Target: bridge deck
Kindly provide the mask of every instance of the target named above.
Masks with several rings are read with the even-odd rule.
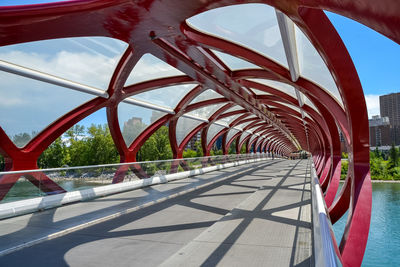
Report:
[[[185,266],[211,266],[219,264],[226,266],[288,266],[299,265],[310,266],[312,259],[311,210],[310,178],[306,161],[272,160],[271,161],[230,168],[164,184],[154,186],[32,214],[0,221],[0,252],[30,241],[59,235],[59,237],[18,250],[0,257],[0,266],[81,266]],[[85,223],[111,215],[115,218],[104,220],[66,234],[73,227],[79,228]],[[116,212],[123,212],[127,209],[134,209],[140,205],[144,207],[117,217]],[[186,193],[158,202],[169,196],[180,192]]]

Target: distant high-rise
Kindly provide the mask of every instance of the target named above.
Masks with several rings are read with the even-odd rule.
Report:
[[[371,147],[382,146],[389,146],[393,143],[391,136],[391,126],[389,122],[389,118],[387,117],[382,117],[382,118],[378,115],[372,117],[369,121],[370,144]]]
[[[381,117],[388,117],[391,125],[392,127],[392,134],[391,132],[392,139],[395,144],[396,145],[400,145],[400,93],[394,93],[386,95],[380,96],[380,113]]]

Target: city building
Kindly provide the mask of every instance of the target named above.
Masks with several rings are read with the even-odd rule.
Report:
[[[383,146],[387,146],[392,144],[393,140],[391,136],[392,128],[388,117],[381,117],[378,115],[372,117],[372,119],[369,119],[369,123],[370,143],[370,147]]]
[[[396,145],[400,145],[400,93],[390,93],[392,94],[384,95],[380,96],[379,101],[380,99],[380,113],[381,117],[388,117],[389,119],[390,125],[392,126],[391,133],[392,142]]]

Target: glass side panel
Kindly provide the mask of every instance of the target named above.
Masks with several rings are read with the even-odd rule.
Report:
[[[213,137],[222,130],[226,128],[224,127],[219,125],[213,124],[209,127],[209,128],[207,132],[207,144],[209,144]]]
[[[184,75],[184,73],[154,56],[148,53],[142,56],[133,69],[128,78],[125,84],[127,86],[138,83],[155,79],[170,77],[175,76]]]
[[[325,63],[321,57],[318,52],[309,40],[297,26],[295,26],[296,43],[297,43],[299,63],[300,75],[310,80],[319,85],[326,90],[342,105],[341,97],[336,85],[330,72]]]
[[[265,140],[265,137],[261,136],[261,138],[258,138],[260,139],[256,142],[256,146],[258,146],[262,144]]]
[[[202,123],[203,122],[199,121],[183,117],[180,117],[178,120],[176,128],[176,136],[177,144],[180,145],[185,137],[196,127]]]
[[[196,86],[195,84],[183,84],[179,85],[171,86],[153,90],[138,94],[131,97],[132,98],[152,103],[157,105],[166,107],[174,109],[175,107],[186,94]]]
[[[254,140],[255,139],[259,137],[259,136],[254,135],[250,138],[250,142],[253,142]]]
[[[229,125],[232,121],[239,117],[243,115],[244,114],[238,114],[236,115],[231,116],[224,118],[220,119],[219,121],[220,121]]]
[[[190,103],[190,104],[194,104],[195,103],[212,99],[218,98],[222,98],[225,96],[223,96],[211,89],[207,89],[193,99]]]
[[[264,4],[242,4],[218,8],[207,11],[187,19],[187,23],[198,30],[224,39],[238,44],[253,50],[263,55],[268,57],[282,65],[287,67],[287,61],[274,8]]]
[[[0,79],[2,83],[0,87],[0,125],[9,137],[19,147],[23,147],[35,136],[47,126],[54,121],[71,110],[93,98],[93,96],[77,91],[38,81],[12,74],[0,71]]]
[[[294,87],[285,83],[264,79],[249,79],[249,80],[263,84],[273,88],[281,91],[297,99],[297,98]]]
[[[232,137],[239,132],[241,132],[235,129],[230,129],[228,132],[226,141],[229,142]]]
[[[216,54],[216,56],[220,58],[231,70],[248,69],[258,69],[262,68],[245,60],[219,51],[213,50],[211,51]]]
[[[207,119],[212,115],[220,108],[225,105],[224,103],[220,103],[220,104],[211,105],[200,108],[192,111],[188,113],[188,114],[202,118]]]
[[[120,58],[128,46],[125,42],[107,37],[76,37],[72,38],[66,38],[46,40],[19,44],[0,47],[0,59],[9,62],[25,67],[83,84],[106,90],[108,87],[111,77]]]
[[[248,136],[251,134],[247,132],[245,132],[240,136],[239,143],[240,143]]]
[[[122,135],[127,146],[129,146],[149,125],[168,113],[153,110],[122,102],[118,106],[118,114],[119,124],[121,131]]]

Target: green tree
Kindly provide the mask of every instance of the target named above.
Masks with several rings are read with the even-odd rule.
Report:
[[[87,130],[88,136],[85,141],[86,145],[86,150],[85,148],[86,156],[86,161],[88,165],[92,165],[110,163],[115,163],[119,162],[119,155],[117,151],[112,138],[107,124],[101,125],[96,125],[92,124]]]
[[[67,149],[64,143],[62,142],[61,137],[59,137],[41,154],[38,160],[38,164],[39,168],[55,168],[63,166],[66,162],[65,161],[67,152],[66,149]]]
[[[197,152],[193,150],[189,149],[188,149],[184,151],[183,154],[183,158],[192,158],[197,157]]]
[[[399,152],[397,148],[396,148],[393,143],[389,152],[389,164],[390,164],[394,167],[398,167],[399,165]]]
[[[247,143],[243,144],[240,150],[240,154],[246,154],[246,152],[247,144],[245,144]]]
[[[4,171],[5,167],[5,161],[4,157],[0,154],[0,171]]]
[[[203,150],[201,144],[201,139],[200,139],[195,142],[196,157],[203,157],[204,153],[203,155]]]
[[[228,152],[228,154],[236,154],[236,138],[230,145]]]
[[[163,160],[172,158],[172,152],[169,140],[168,131],[168,127],[162,126],[151,136],[145,142],[140,149],[137,154],[137,161],[144,161]]]
[[[347,175],[348,169],[348,161],[341,161],[341,179],[345,179]]]

